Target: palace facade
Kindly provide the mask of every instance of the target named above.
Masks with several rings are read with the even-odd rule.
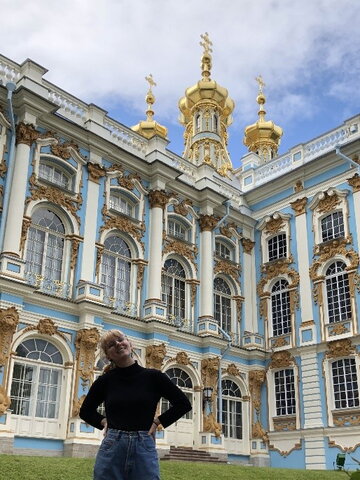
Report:
[[[211,51],[205,35],[201,79],[179,100],[180,120],[184,127],[185,150],[182,158],[168,149],[167,129],[154,120],[154,81],[149,77],[146,118],[132,129],[117,122],[95,104],[86,104],[43,78],[47,70],[29,59],[20,65],[0,55],[0,189],[1,196],[0,255],[0,453],[81,456],[94,456],[103,435],[79,419],[79,408],[91,384],[105,366],[97,347],[99,336],[108,329],[120,328],[134,343],[134,356],[141,365],[162,370],[184,390],[194,409],[168,429],[156,432],[159,455],[165,455],[171,445],[204,450],[229,461],[294,468],[330,469],[339,452],[347,451],[360,458],[359,257],[360,219],[360,115],[346,120],[341,126],[279,156],[278,150],[282,129],[266,118],[263,82],[259,79],[258,120],[245,128],[244,141],[250,152],[242,158],[241,167],[234,169],[226,146],[234,104],[226,89],[211,78]],[[158,409],[168,408],[164,400]]]

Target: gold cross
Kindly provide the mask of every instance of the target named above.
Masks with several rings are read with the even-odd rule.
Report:
[[[262,76],[260,74],[259,76],[254,79],[258,82],[259,88],[259,93],[263,93],[263,87],[267,86],[266,85],[263,80]]]
[[[145,79],[149,84],[149,89],[151,90],[152,87],[157,85],[153,79],[152,73],[151,75],[150,73],[148,77],[145,77]]]
[[[213,45],[209,38],[209,35],[206,31],[205,34],[202,34],[200,35],[203,40],[203,42],[200,42],[200,44],[204,49],[204,54],[208,54],[212,52],[212,50],[211,46]]]

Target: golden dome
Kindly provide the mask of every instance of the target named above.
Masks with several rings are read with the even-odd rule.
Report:
[[[260,107],[258,112],[259,120],[255,123],[246,127],[245,130],[245,134],[243,142],[247,146],[249,150],[256,153],[265,160],[269,160],[274,157],[277,153],[283,131],[282,128],[276,125],[271,121],[265,119],[266,112],[264,106],[266,99],[261,87],[265,86],[260,75],[256,80],[259,82],[259,93],[256,100]]]
[[[157,86],[153,79],[152,75],[150,73],[149,77],[144,77],[149,83],[149,89],[145,98],[148,108],[146,111],[147,118],[131,128],[132,130],[148,139],[149,139],[157,135],[161,137],[166,139],[168,131],[167,128],[159,124],[153,119],[154,113],[152,106],[155,102],[155,97],[152,91],[152,86]]]
[[[209,38],[207,33],[200,36],[204,41],[199,44],[204,47],[204,52],[201,61],[202,79],[192,86],[186,89],[185,96],[180,99],[178,105],[181,113],[179,119],[181,124],[186,125],[192,120],[193,108],[203,103],[213,103],[218,109],[221,121],[228,127],[232,122],[231,114],[235,106],[234,102],[228,95],[228,90],[210,78],[212,65],[211,48],[212,43]]]

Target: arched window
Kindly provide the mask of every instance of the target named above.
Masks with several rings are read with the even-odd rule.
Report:
[[[232,257],[230,248],[222,242],[220,241],[216,241],[215,244],[215,254],[218,256],[227,260],[232,260]]]
[[[336,261],[327,268],[325,280],[326,284],[327,301],[328,311],[328,321],[331,323],[347,320],[351,318],[351,301],[348,276],[345,263],[341,261]]]
[[[275,400],[276,416],[289,415],[296,415],[296,398],[295,387],[294,370],[291,368],[287,369],[281,370],[274,372]]]
[[[44,162],[42,159],[39,166],[39,178],[47,181],[55,185],[68,190],[72,190],[73,186],[73,182],[72,175],[66,171],[62,168],[57,166],[52,163]]]
[[[239,388],[236,383],[230,380],[222,380],[222,429],[224,436],[228,438],[239,439],[243,439],[242,414],[242,410],[241,393]]]
[[[162,298],[167,306],[167,313],[177,318],[184,319],[186,306],[185,297],[185,272],[181,264],[176,259],[169,259],[165,261],[162,278]]]
[[[332,239],[345,236],[344,222],[343,215],[342,211],[338,211],[326,216],[321,219],[321,229],[322,241],[325,242]]]
[[[109,204],[110,208],[116,211],[132,217],[134,216],[134,205],[127,199],[120,195],[113,193],[110,196]]]
[[[201,128],[201,118],[200,114],[197,114],[195,118],[195,129],[196,133],[199,132],[200,132]]]
[[[357,373],[356,363],[354,358],[345,358],[331,363],[332,369],[333,389],[335,409],[352,408],[359,406],[359,395]]]
[[[59,412],[62,375],[63,371],[63,358],[56,346],[44,339],[33,338],[25,341],[18,346],[16,353],[13,371],[11,389],[11,404],[10,408],[14,415],[33,417],[54,419],[58,418]]]
[[[218,130],[218,118],[217,114],[214,114],[213,121],[213,129],[216,133]]]
[[[189,400],[192,406],[193,402],[193,384],[191,379],[189,375],[183,370],[179,368],[170,368],[164,373],[170,378],[172,382],[180,388],[185,394]],[[164,412],[169,408],[169,401],[163,398],[162,400],[161,411]],[[187,419],[192,419],[192,410],[185,414],[182,418]]]
[[[104,243],[104,249],[102,257],[101,272],[101,283],[104,287],[105,291],[105,300],[110,302],[117,308],[125,308],[130,299],[131,260],[131,252],[128,245],[120,236],[112,235],[107,238]]]
[[[285,334],[291,333],[291,322],[290,299],[290,295],[288,289],[288,283],[285,279],[281,279],[274,284],[271,291],[271,302],[272,324],[272,336],[279,336]]]
[[[285,233],[281,233],[271,238],[268,241],[268,261],[271,261],[287,257],[287,246],[286,235]]]
[[[60,218],[51,210],[44,208],[39,208],[34,213],[31,220],[31,225],[29,229],[26,254],[26,273],[30,283],[36,283],[39,277],[43,278],[49,285],[49,291],[52,284],[56,290],[56,282],[60,282],[62,278],[64,248],[65,234],[65,228]]]
[[[189,239],[189,231],[182,222],[174,220],[169,218],[168,223],[168,234],[182,240],[188,241]]]
[[[227,282],[221,277],[217,277],[214,281],[214,317],[222,329],[229,333],[232,331],[231,318],[231,291],[229,286]]]

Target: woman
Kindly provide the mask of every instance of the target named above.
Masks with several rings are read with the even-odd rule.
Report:
[[[164,428],[172,424],[191,409],[191,405],[184,393],[164,374],[157,370],[144,368],[137,364],[132,357],[132,345],[125,335],[119,330],[111,330],[104,334],[100,341],[100,346],[103,352],[110,362],[106,372],[93,383],[80,409],[80,417],[87,423],[99,429],[105,429],[105,436],[97,455],[94,470],[94,480],[159,480],[159,466],[155,444],[155,435],[157,427],[161,424]],[[157,405],[162,396],[170,402],[171,406],[167,411],[157,417],[156,412]],[[105,402],[106,417],[98,413],[97,409],[102,402]]]

